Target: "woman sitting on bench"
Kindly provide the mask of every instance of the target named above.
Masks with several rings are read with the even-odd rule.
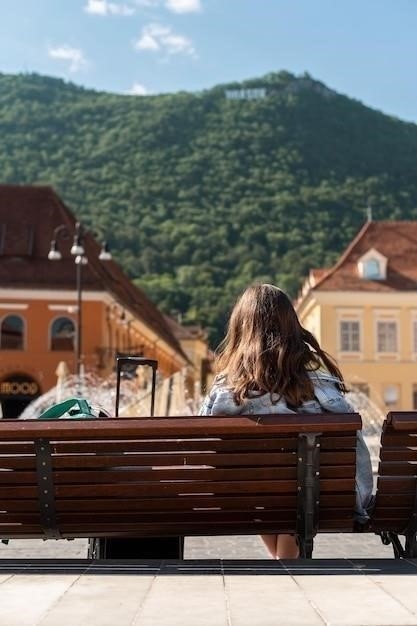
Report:
[[[322,349],[313,335],[302,327],[289,298],[281,289],[269,284],[254,284],[246,289],[237,301],[229,319],[227,334],[217,350],[215,362],[217,375],[211,389],[200,408],[200,415],[249,415],[281,413],[351,413],[353,409],[343,396],[346,390],[341,373],[334,360]],[[367,520],[366,508],[371,498],[373,485],[372,470],[369,451],[359,430],[357,436],[356,505],[356,520],[363,522]],[[295,535],[262,535],[264,542],[274,558],[298,558],[299,552]]]

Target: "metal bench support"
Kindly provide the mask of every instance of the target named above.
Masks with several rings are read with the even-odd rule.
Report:
[[[46,539],[60,539],[61,535],[57,525],[52,467],[52,459],[50,442],[46,439],[35,439],[34,444],[36,459],[36,465],[38,494],[40,513],[40,523]]]
[[[303,433],[298,435],[298,441],[297,484],[297,534],[300,551],[300,557],[305,558],[312,558],[314,536],[317,530],[319,517],[320,479],[320,437],[321,433]]]

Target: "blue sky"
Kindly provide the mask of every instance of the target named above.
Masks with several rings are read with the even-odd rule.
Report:
[[[406,120],[417,122],[417,0],[103,0],[0,0],[0,71],[5,73],[32,72],[61,77],[84,86],[106,91],[139,94],[201,90],[222,83],[256,77],[283,69],[298,74],[306,71],[332,88],[378,109]]]

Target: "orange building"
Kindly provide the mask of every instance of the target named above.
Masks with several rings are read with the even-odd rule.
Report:
[[[112,260],[100,260],[101,246],[89,231],[80,232],[85,253],[80,257],[81,267],[77,266],[71,249],[77,230],[75,217],[50,187],[0,185],[0,399],[3,416],[16,417],[29,402],[55,385],[57,365],[64,360],[71,373],[79,370],[92,371],[105,378],[114,370],[116,352],[140,354],[158,360],[159,372],[164,376],[169,376],[189,365],[189,360],[163,315],[141,291],[131,283],[118,265]],[[56,248],[63,255],[60,260],[49,260],[48,255],[55,237]]]

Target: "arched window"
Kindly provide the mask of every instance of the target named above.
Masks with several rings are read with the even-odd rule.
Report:
[[[0,340],[0,348],[4,350],[24,350],[24,322],[22,318],[16,315],[9,315],[3,319],[1,323]]]
[[[61,317],[54,320],[51,327],[51,336],[50,347],[52,351],[74,351],[75,329],[74,322],[69,318]]]

